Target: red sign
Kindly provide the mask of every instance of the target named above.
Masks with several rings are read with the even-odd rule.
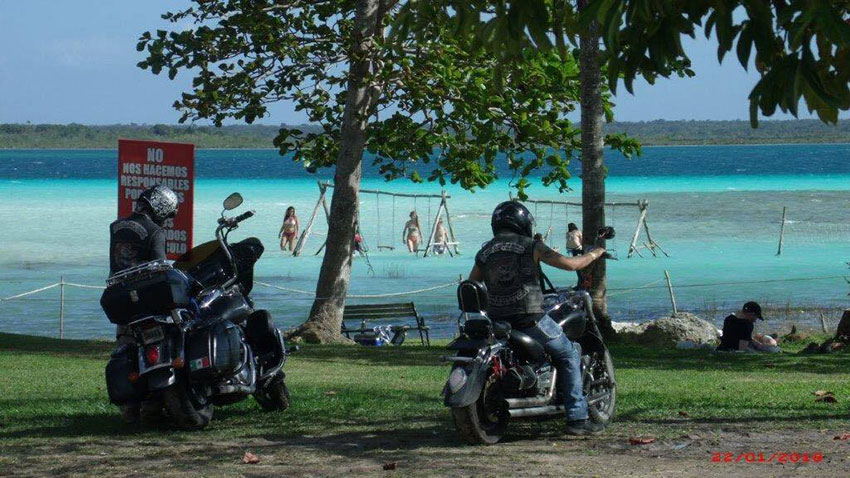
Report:
[[[179,205],[178,215],[173,219],[167,220],[165,226],[167,237],[167,251],[169,259],[175,259],[192,248],[193,216],[194,164],[194,154],[195,148],[193,144],[119,139],[118,156],[118,216],[123,217],[132,213],[136,199],[145,189],[157,185],[167,186],[177,194]]]

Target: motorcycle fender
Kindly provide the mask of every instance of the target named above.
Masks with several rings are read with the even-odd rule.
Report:
[[[147,380],[147,389],[151,392],[161,390],[170,386],[176,383],[176,377],[175,370],[171,367],[164,367],[159,369],[150,371],[144,375]]]
[[[477,400],[483,388],[486,377],[486,367],[489,361],[484,362],[476,361],[468,365],[459,365],[453,368],[452,373],[457,368],[463,368],[467,375],[467,379],[464,385],[456,392],[452,393],[447,381],[445,388],[445,393],[444,404],[448,407],[464,407],[469,405]]]

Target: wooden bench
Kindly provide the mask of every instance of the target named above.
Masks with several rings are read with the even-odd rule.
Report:
[[[352,333],[364,333],[374,330],[366,325],[368,321],[391,319],[414,319],[416,325],[393,325],[389,327],[393,334],[391,344],[400,345],[403,341],[408,330],[418,329],[422,344],[430,346],[429,328],[425,323],[424,319],[417,311],[413,302],[408,303],[373,304],[351,305],[346,305],[343,312],[343,320],[341,332],[350,338]],[[356,328],[350,328],[346,326],[345,321],[360,320],[360,326]]]

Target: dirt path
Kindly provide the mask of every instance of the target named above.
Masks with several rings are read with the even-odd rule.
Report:
[[[617,426],[601,437],[589,439],[566,439],[552,427],[540,427],[532,423],[521,426],[503,443],[490,447],[470,447],[462,444],[444,428],[420,428],[414,431],[374,431],[309,437],[256,437],[228,442],[208,443],[204,433],[198,433],[192,442],[168,435],[118,441],[99,438],[92,440],[30,446],[12,445],[0,451],[0,476],[31,477],[93,477],[104,476],[128,478],[156,476],[161,477],[330,477],[347,476],[418,477],[432,476],[465,478],[494,476],[589,477],[754,477],[791,476],[850,477],[850,440],[834,440],[844,432],[832,430],[769,430],[756,432],[725,424],[691,425],[680,435],[645,445],[629,445],[629,429]],[[259,464],[243,464],[241,460],[246,450],[259,456]],[[731,453],[733,462],[713,462],[717,452]],[[779,463],[780,453],[789,453],[786,463]],[[801,454],[796,464],[790,461],[794,452]],[[815,463],[813,453],[821,453],[822,461]],[[759,463],[759,453],[772,462]],[[386,464],[395,464],[395,470],[383,470]],[[803,453],[808,453],[808,462],[804,462]]]

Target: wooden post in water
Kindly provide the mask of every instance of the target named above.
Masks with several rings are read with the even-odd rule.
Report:
[[[783,209],[782,221],[780,233],[779,243],[778,247],[777,256],[781,255],[782,248],[784,239],[784,233],[786,221],[787,210],[787,206],[784,206]]]
[[[60,281],[59,285],[60,293],[59,319],[59,338],[62,339],[64,335],[64,290],[65,286],[64,275],[60,277]]]
[[[665,268],[664,272],[667,284],[673,310],[673,316],[678,315],[677,305],[676,303],[670,276],[669,272]]]

